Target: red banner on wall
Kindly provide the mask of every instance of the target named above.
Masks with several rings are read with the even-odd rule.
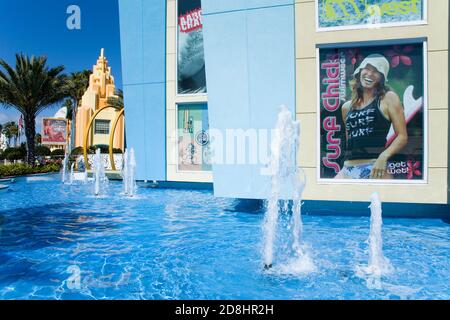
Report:
[[[179,24],[180,32],[187,33],[191,32],[195,30],[203,28],[202,27],[202,23],[201,14],[202,10],[201,8],[197,8],[184,14],[180,16],[179,17]]]
[[[61,145],[66,144],[67,130],[67,120],[62,119],[43,118],[43,123],[42,144],[54,144]]]

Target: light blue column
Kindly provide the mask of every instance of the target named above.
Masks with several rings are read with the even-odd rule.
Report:
[[[210,127],[219,130],[225,138],[227,129],[257,130],[262,129],[269,131],[275,127],[279,106],[285,104],[295,115],[295,43],[294,0],[202,0],[203,11],[204,37]],[[247,160],[245,164],[213,164],[214,191],[216,196],[259,199],[267,198],[270,190],[270,178],[262,174],[261,170],[264,166],[259,157],[257,164],[249,163],[248,153],[252,152],[247,144]],[[265,145],[270,151],[270,141]]]
[[[119,0],[123,84],[126,126],[127,147],[135,149],[137,164],[137,180],[155,180],[162,181],[166,180],[166,77],[165,73],[166,55],[166,0]]]

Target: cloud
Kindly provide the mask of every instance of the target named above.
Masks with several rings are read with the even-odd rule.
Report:
[[[43,119],[47,117],[45,116],[37,116],[36,119],[36,133],[42,133],[42,127]]]
[[[15,115],[8,114],[4,112],[0,112],[0,124],[2,124],[13,121],[17,122],[18,121],[18,117],[14,116]]]
[[[4,124],[8,122],[14,121],[17,124],[19,120],[20,116],[21,115],[17,112],[9,113],[11,112],[4,112],[2,109],[0,112],[0,124]],[[36,117],[36,133],[41,133],[42,129],[42,124],[43,118],[50,117],[48,116],[40,115]]]

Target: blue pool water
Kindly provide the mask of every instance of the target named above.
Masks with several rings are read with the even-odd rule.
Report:
[[[365,279],[358,277],[355,272],[356,265],[367,264],[367,240],[369,229],[369,217],[317,216],[304,215],[304,241],[316,267],[316,271],[308,274],[281,271],[274,266],[274,271],[266,272],[262,269],[261,246],[263,213],[258,212],[240,212],[235,209],[236,200],[215,198],[210,191],[165,190],[140,188],[136,199],[125,199],[120,196],[121,183],[110,183],[108,192],[112,195],[97,199],[92,196],[92,186],[76,185],[61,185],[58,175],[20,179],[7,190],[0,191],[0,299],[300,299],[450,299],[450,226],[440,220],[412,219],[385,219],[383,229],[384,253],[396,270],[383,278],[379,289],[369,289]]]

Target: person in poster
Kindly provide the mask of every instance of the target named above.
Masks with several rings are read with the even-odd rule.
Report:
[[[200,0],[178,0],[178,66],[177,70],[178,74],[178,94],[189,94],[206,93],[206,80],[204,54],[202,26],[202,12]]]
[[[410,44],[333,48],[319,49],[320,61],[320,179],[353,179],[357,180],[380,179],[424,180],[424,145],[425,141],[424,122],[424,83],[424,44],[420,42]]]
[[[346,102],[342,108],[342,118],[345,122],[347,148],[346,157],[343,168],[335,178],[340,179],[350,178],[355,179],[392,179],[391,175],[387,173],[387,162],[407,145],[408,137],[404,112],[399,95],[386,86],[390,67],[389,62],[382,54],[373,54],[366,57],[354,73],[354,77],[351,81],[352,99]],[[386,139],[392,124],[396,136],[390,145],[386,147]]]
[[[67,125],[66,120],[52,119],[43,119],[43,132],[42,143],[47,144],[66,144],[66,127]]]

